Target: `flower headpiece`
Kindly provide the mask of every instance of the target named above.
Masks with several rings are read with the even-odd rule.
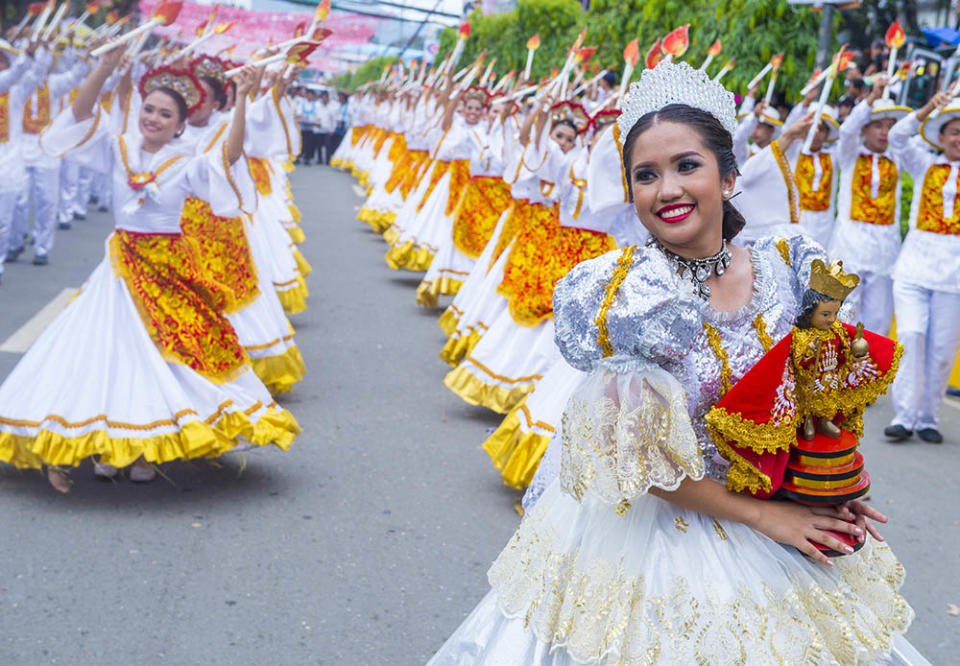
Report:
[[[222,87],[225,84],[227,67],[225,62],[218,57],[204,54],[193,59],[190,63],[190,68],[196,77],[209,77],[219,82]]]
[[[684,104],[712,114],[732,136],[737,128],[735,96],[720,84],[712,81],[704,71],[695,69],[684,62],[668,62],[663,60],[655,68],[643,70],[639,81],[632,83],[619,105],[622,113],[617,122],[621,134],[625,137],[640,118],[649,113],[657,111],[671,104]]]
[[[140,79],[139,86],[140,93],[144,97],[158,88],[168,88],[180,94],[187,106],[188,113],[192,112],[205,100],[205,93],[200,83],[190,71],[175,69],[169,66],[163,66],[149,71]]]
[[[828,267],[821,259],[815,259],[811,265],[810,288],[835,300],[842,301],[856,288],[860,281],[859,275],[847,273],[842,270],[842,263],[839,259],[835,261]]]
[[[578,134],[582,134],[589,129],[591,122],[591,118],[582,105],[578,103],[566,100],[553,105],[550,110],[552,123],[562,120],[568,120],[572,121],[576,128]]]

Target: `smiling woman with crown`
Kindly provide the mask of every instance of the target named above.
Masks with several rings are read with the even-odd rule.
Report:
[[[851,280],[828,269],[823,249],[801,236],[759,239],[749,250],[730,243],[746,222],[729,202],[737,176],[731,141],[736,122],[733,95],[689,65],[664,62],[644,72],[621,101],[616,135],[624,172],[608,174],[619,183],[623,177],[637,215],[652,237],[646,245],[624,247],[578,265],[555,287],[556,340],[566,361],[585,374],[566,405],[562,421],[560,470],[487,574],[492,589],[429,664],[559,665],[564,664],[871,664],[915,652],[903,638],[914,613],[898,592],[904,571],[871,522],[887,518],[857,499],[837,506],[809,507],[796,502],[769,501],[727,489],[732,460],[712,441],[706,415],[790,331],[812,303],[807,289],[826,289],[823,299],[837,299]],[[817,547],[848,556],[832,560]]]
[[[299,430],[292,416],[276,404],[255,374],[232,326],[222,313],[230,305],[230,294],[205,274],[193,244],[181,234],[180,217],[185,200],[192,195],[207,202],[215,215],[235,216],[255,204],[253,184],[242,159],[246,97],[254,82],[252,67],[237,77],[238,101],[226,139],[211,153],[195,154],[192,145],[173,140],[184,131],[188,113],[203,101],[203,89],[191,73],[165,67],[145,74],[139,87],[142,95],[138,123],[123,133],[115,133],[96,100],[106,79],[120,64],[123,48],[106,53],[80,90],[72,106],[63,111],[41,137],[42,147],[52,155],[68,154],[80,164],[112,175],[115,230],[108,239],[106,256],[65,311],[50,324],[0,387],[0,459],[22,468],[48,468],[48,481],[63,493],[71,486],[64,470],[94,456],[99,476],[115,476],[118,468],[132,465],[131,480],[152,481],[157,464],[183,459],[218,456],[239,446],[275,444],[287,449]]]

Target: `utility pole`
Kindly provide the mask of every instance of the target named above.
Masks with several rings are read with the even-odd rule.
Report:
[[[832,53],[833,21],[836,9],[833,4],[827,3],[823,5],[821,13],[821,20],[819,28],[816,61],[815,65],[823,71],[830,63]]]

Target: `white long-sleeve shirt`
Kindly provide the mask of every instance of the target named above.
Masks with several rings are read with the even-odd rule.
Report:
[[[893,152],[876,153],[867,149],[861,142],[861,131],[872,119],[872,107],[865,100],[855,107],[840,128],[840,136],[834,153],[840,172],[836,228],[829,251],[831,257],[842,259],[846,270],[853,272],[870,272],[880,275],[890,275],[900,250],[901,240],[898,221],[900,208],[899,167]]]
[[[893,279],[940,291],[960,294],[960,199],[957,194],[960,187],[960,162],[950,162],[943,156],[930,151],[917,138],[920,125],[915,113],[911,113],[896,124],[889,133],[890,146],[901,166],[914,178],[914,188],[911,206],[909,229],[893,271]]]

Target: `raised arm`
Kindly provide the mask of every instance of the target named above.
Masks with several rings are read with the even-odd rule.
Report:
[[[119,66],[124,54],[124,49],[117,47],[104,54],[98,64],[80,88],[72,107],[74,118],[78,121],[83,121],[93,116],[93,109],[99,97],[101,89],[115,68]]]
[[[263,69],[247,64],[234,79],[237,87],[237,98],[229,133],[226,142],[226,158],[229,164],[232,165],[243,156],[243,145],[245,133],[246,109],[248,95],[258,80],[257,70]]]

